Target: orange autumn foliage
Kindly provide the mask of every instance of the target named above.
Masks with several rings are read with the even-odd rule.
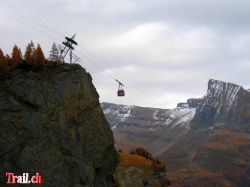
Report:
[[[57,54],[58,58],[59,59],[54,60],[46,59],[46,58],[40,45],[38,44],[36,48],[32,40],[27,46],[23,57],[21,51],[17,46],[18,45],[14,45],[11,55],[6,54],[5,56],[3,52],[0,48],[0,71],[5,73],[14,71],[17,69],[24,69],[34,71],[46,70],[48,68],[55,68],[58,64],[62,63],[59,58],[59,50]]]
[[[8,55],[5,56],[2,50],[0,48],[0,63],[6,64],[13,69],[23,67],[25,67],[24,64],[38,64],[42,65],[47,63],[48,61],[45,57],[43,52],[41,46],[38,44],[36,48],[34,47],[34,43],[31,41],[32,42],[27,45],[26,50],[24,55],[24,59],[22,58],[22,54],[20,49],[15,44],[12,50],[11,57]]]
[[[34,48],[34,44],[32,41],[29,43],[28,44],[25,51],[24,58],[25,62],[28,63],[32,63],[33,60],[34,62],[33,55],[34,57],[35,46]]]
[[[13,64],[17,64],[21,62],[22,61],[22,57],[20,49],[15,45],[13,48],[12,53],[12,62]]]
[[[165,164],[157,159],[153,158],[152,154],[150,153],[142,147],[140,147],[138,148],[133,149],[128,153],[130,154],[125,153],[121,150],[119,150],[119,154],[121,159],[121,165],[124,166],[130,166],[146,168],[154,169],[155,171],[164,172],[165,172]]]
[[[46,58],[45,60],[44,54],[39,44],[38,44],[37,48],[35,50],[33,56],[33,60],[34,58],[35,63],[41,64],[45,64],[46,62]]]
[[[153,158],[151,153],[150,153],[142,147],[137,147],[139,148],[132,149],[130,152],[130,154],[136,154],[141,156],[145,158],[150,160],[154,160],[154,158]]]
[[[119,153],[121,161],[121,163],[120,161],[121,166],[129,167],[132,166],[142,168],[151,168],[152,162],[149,160],[139,155],[135,155],[134,153],[134,155],[125,153]]]
[[[4,55],[3,51],[0,49],[0,63],[8,64],[7,63],[7,59]]]

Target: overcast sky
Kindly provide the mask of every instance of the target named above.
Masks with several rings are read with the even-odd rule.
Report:
[[[207,83],[210,78],[236,83],[246,88],[250,88],[250,0],[138,0],[13,0],[2,0],[0,6],[0,46],[6,53],[10,53],[12,48],[15,43],[24,51],[26,44],[31,40],[40,44],[47,56],[53,42],[59,43],[65,35],[70,36],[75,33],[77,34],[76,40],[80,43],[76,52],[82,59],[81,65],[92,75],[94,83],[99,93],[101,101],[165,108],[174,108],[178,102],[185,102],[188,98],[201,97],[206,93]],[[125,85],[126,97],[120,98],[116,97],[117,85],[113,78],[120,79]]]

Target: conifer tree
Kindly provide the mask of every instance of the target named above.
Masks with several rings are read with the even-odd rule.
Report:
[[[39,44],[38,45],[34,52],[33,58],[35,62],[36,63],[41,64],[45,64],[46,62],[46,58],[45,60],[44,54]]]
[[[17,47],[17,46],[16,44],[13,48],[12,55],[12,62],[13,64],[17,64],[21,62],[22,60],[21,50]]]
[[[3,51],[0,49],[0,63],[8,64],[7,63],[7,59],[4,55]]]
[[[59,60],[59,52],[58,48],[54,42],[52,45],[52,46],[49,57],[49,60],[55,62]]]
[[[25,51],[24,58],[26,63],[32,63],[33,61],[32,56],[33,58],[35,48],[34,45],[34,44],[32,41],[29,43],[28,44]]]

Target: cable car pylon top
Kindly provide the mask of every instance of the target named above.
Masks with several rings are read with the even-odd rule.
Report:
[[[73,55],[74,45],[78,45],[78,44],[75,40],[75,38],[76,34],[74,34],[71,38],[67,37],[65,37],[65,41],[61,43],[63,44],[63,46],[60,52],[60,57],[59,57],[62,62],[64,62],[64,60],[68,53],[70,54],[70,63],[72,63],[74,57],[74,59],[76,59],[78,58],[79,59],[74,53]],[[79,60],[75,60],[77,61]]]
[[[125,96],[125,91],[123,90],[123,86],[124,86],[121,82],[116,79],[114,80],[117,81],[119,85],[118,84],[118,88],[117,95],[118,97]]]
[[[114,80],[117,81],[119,85],[125,86],[121,83],[121,82],[116,79]]]

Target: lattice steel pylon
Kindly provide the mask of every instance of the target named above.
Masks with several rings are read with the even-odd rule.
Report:
[[[62,41],[63,47],[60,52],[60,56],[59,58],[63,63],[64,61],[64,60],[68,53],[69,53],[70,57],[69,55],[70,59],[70,63],[72,63],[73,59],[78,62],[79,58],[74,54],[73,55],[74,45],[78,45],[78,43],[74,40],[76,35],[75,33],[71,38],[67,37],[65,37],[65,41],[63,43]],[[76,60],[75,60],[76,58],[77,57],[78,59]]]

